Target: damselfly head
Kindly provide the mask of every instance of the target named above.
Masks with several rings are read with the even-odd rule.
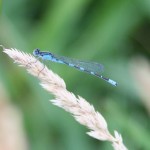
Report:
[[[39,50],[38,48],[34,50],[33,53],[34,56],[38,56],[40,52],[40,48]]]

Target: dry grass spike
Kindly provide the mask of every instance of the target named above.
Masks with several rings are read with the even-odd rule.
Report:
[[[79,96],[77,97],[66,89],[66,85],[63,79],[61,78],[56,74],[50,70],[45,66],[39,76],[39,73],[40,72],[44,65],[38,60],[30,54],[28,54],[13,48],[9,49],[4,48],[1,44],[1,48],[2,46],[5,53],[14,60],[14,62],[23,67],[32,75],[38,78],[40,81],[41,86],[50,93],[54,95],[55,99],[50,101],[57,106],[62,108],[73,115],[74,118],[81,124],[85,126],[90,130],[87,134],[92,137],[102,141],[107,141],[111,142],[114,149],[115,150],[127,150],[127,149],[123,143],[121,135],[116,131],[114,131],[114,136],[110,133],[108,129],[106,120],[104,118],[99,112],[95,111],[94,107],[88,103],[85,99]],[[31,63],[31,62],[35,62],[36,63]],[[28,63],[28,68],[27,66]]]

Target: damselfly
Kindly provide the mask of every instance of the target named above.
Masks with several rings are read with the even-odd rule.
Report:
[[[49,60],[53,62],[64,64],[69,65],[67,66],[73,67],[79,70],[90,74],[98,77],[113,85],[113,86],[117,86],[117,82],[116,82],[113,80],[102,76],[101,74],[103,70],[103,65],[96,62],[93,62],[83,61],[71,58],[62,56],[58,56],[53,54],[49,52],[45,52],[38,50],[40,49],[36,49],[33,51],[33,55],[40,58],[44,60]]]

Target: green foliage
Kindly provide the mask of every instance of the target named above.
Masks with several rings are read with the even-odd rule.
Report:
[[[131,60],[138,55],[145,57],[150,58],[150,41],[150,30],[149,26],[150,16],[150,0],[139,0],[135,1],[125,0],[72,0],[12,0],[14,1],[4,0],[0,24],[0,43],[7,47],[19,49],[32,54],[33,49],[38,48],[60,55],[86,60],[92,60],[102,63],[105,67],[104,75],[109,77],[118,82],[118,87],[113,87],[100,79],[97,78],[65,66],[48,62],[50,68],[65,80],[68,89],[77,95],[80,95],[90,101],[106,118],[109,127],[112,133],[116,129],[121,133],[125,144],[130,149],[134,149],[138,150],[143,149],[150,149],[150,123],[148,113],[142,102],[140,95],[135,85],[136,81],[131,73]],[[0,80],[6,87],[12,100],[23,112],[25,127],[31,150],[47,150],[51,149],[56,150],[95,150],[100,149],[107,150],[112,149],[111,145],[106,142],[100,142],[87,136],[85,133],[87,130],[73,120],[69,114],[52,105],[48,100],[53,98],[48,94],[39,86],[37,81],[23,70],[14,65],[10,59],[0,51]],[[0,0],[0,5],[3,3]]]

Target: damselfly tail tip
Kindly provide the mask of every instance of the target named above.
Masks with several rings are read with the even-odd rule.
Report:
[[[117,86],[118,84],[118,83],[110,79],[107,81],[114,86]]]

